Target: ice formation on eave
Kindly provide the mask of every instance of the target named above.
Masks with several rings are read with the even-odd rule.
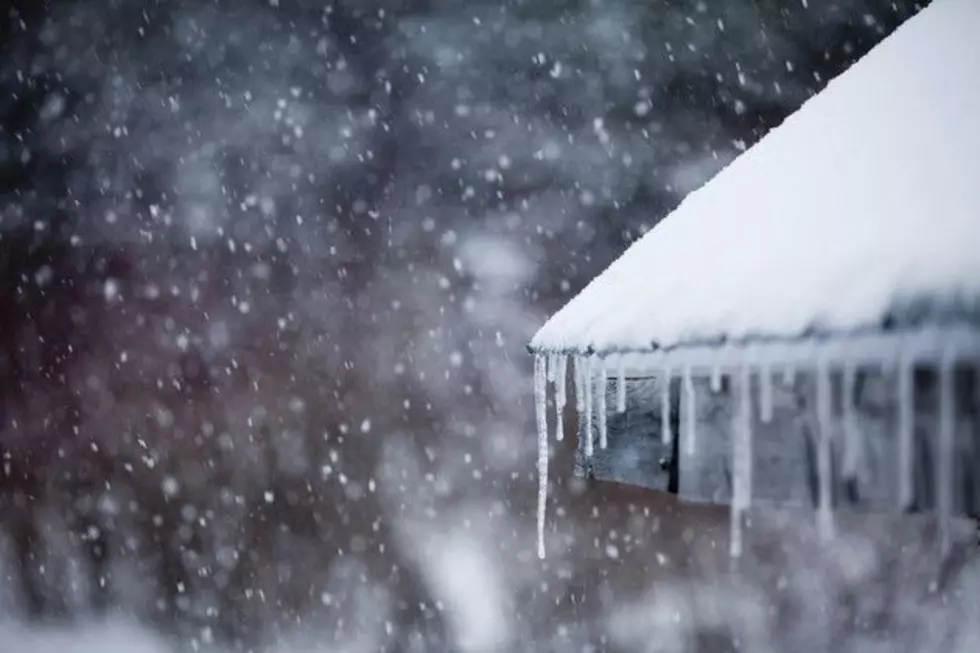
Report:
[[[936,327],[910,332],[883,334],[856,334],[842,338],[744,345],[682,347],[666,351],[629,353],[606,356],[540,353],[535,356],[534,377],[537,419],[539,487],[537,519],[538,555],[543,559],[546,549],[544,539],[548,485],[549,427],[549,385],[553,386],[554,410],[560,415],[566,399],[568,364],[572,365],[578,418],[585,426],[577,431],[586,438],[579,445],[587,460],[595,455],[593,433],[600,434],[600,447],[605,447],[608,413],[625,409],[625,400],[617,399],[615,406],[607,406],[605,384],[612,379],[617,396],[622,396],[625,378],[659,378],[661,395],[647,400],[660,403],[662,438],[683,437],[682,455],[694,455],[697,442],[693,381],[707,379],[715,392],[721,387],[720,379],[728,376],[734,386],[736,399],[732,442],[733,478],[731,504],[731,555],[741,555],[743,514],[753,505],[753,406],[758,406],[762,423],[772,418],[772,368],[780,364],[787,379],[803,373],[813,378],[816,386],[816,421],[819,489],[817,517],[821,532],[829,538],[834,532],[831,492],[832,478],[830,450],[833,437],[863,438],[860,430],[847,427],[853,411],[853,378],[859,371],[894,369],[898,380],[895,388],[899,445],[895,473],[898,479],[894,508],[900,512],[911,506],[913,479],[913,428],[915,417],[915,397],[911,371],[916,367],[928,367],[939,371],[938,443],[934,474],[938,513],[945,525],[952,515],[952,500],[955,415],[959,409],[952,371],[957,366],[968,366],[980,380],[980,331],[971,327]],[[683,434],[673,434],[670,427],[670,388],[674,379],[681,379],[681,411],[688,411]],[[845,462],[866,446],[856,440],[843,444]],[[832,405],[839,405],[843,432],[836,434]],[[840,399],[834,400],[831,375],[841,375]],[[978,396],[969,401],[980,407],[980,383],[975,387]]]
[[[839,372],[846,377],[862,367],[898,369],[898,508],[907,507],[912,497],[914,410],[913,366],[932,365],[945,380],[955,363],[980,363],[980,255],[980,184],[975,183],[980,140],[980,2],[973,0],[935,0],[704,186],[687,197],[675,211],[629,249],[541,328],[529,346],[541,360],[572,360],[579,420],[600,420],[598,432],[605,433],[606,406],[595,407],[595,369],[605,376],[612,368],[601,360],[615,354],[617,379],[625,368],[664,379],[683,378],[682,394],[693,377],[709,378],[714,389],[725,374],[745,393],[748,378],[758,377],[760,416],[765,422],[771,411],[771,375],[775,369],[790,379],[799,371],[816,377],[821,488],[828,487],[828,374]],[[732,455],[736,465],[732,503],[732,553],[739,554],[741,514],[751,503],[751,403],[740,402]],[[938,474],[950,467],[953,394],[947,382],[941,383]],[[818,512],[822,531],[833,532],[833,514],[824,488]],[[662,437],[683,437],[688,452],[697,446],[695,431],[673,434],[665,411]],[[937,489],[939,515],[948,516],[950,498],[941,481]],[[539,537],[543,537],[547,478],[540,485]],[[547,470],[547,424],[541,417],[544,459],[539,468]],[[590,426],[583,448],[589,457],[594,452]],[[552,376],[564,400],[564,374]],[[537,410],[548,410],[546,387]],[[662,399],[669,406],[669,381]]]
[[[701,188],[689,194],[677,209],[635,244],[544,325],[531,341],[531,350],[602,353],[751,338],[793,338],[812,332],[845,333],[923,314],[923,306],[949,316],[980,314],[980,185],[976,180],[980,141],[980,3],[975,0],[937,0],[901,27]]]

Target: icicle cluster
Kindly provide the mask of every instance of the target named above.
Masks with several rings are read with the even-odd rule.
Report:
[[[742,521],[753,500],[753,398],[758,392],[759,420],[765,424],[773,419],[775,377],[791,388],[800,372],[815,382],[815,405],[809,415],[817,451],[817,515],[820,532],[828,538],[834,533],[833,507],[834,453],[840,445],[843,478],[854,479],[866,472],[864,435],[856,414],[856,376],[861,367],[894,372],[897,382],[897,460],[896,507],[904,511],[915,503],[916,443],[914,370],[918,364],[939,370],[939,400],[933,475],[937,510],[943,524],[943,543],[948,545],[947,523],[957,508],[953,492],[957,423],[954,371],[958,362],[967,361],[980,372],[980,333],[970,329],[899,334],[875,334],[832,341],[727,348],[695,347],[662,352],[613,355],[605,358],[589,355],[538,355],[535,359],[534,383],[537,414],[539,487],[538,506],[538,555],[545,556],[544,537],[548,482],[548,383],[554,385],[555,439],[563,440],[563,415],[567,400],[566,386],[570,363],[582,438],[581,451],[587,459],[594,455],[596,436],[602,450],[609,445],[607,396],[610,377],[615,385],[615,409],[619,414],[627,410],[627,369],[658,380],[662,442],[672,444],[672,379],[680,377],[680,404],[686,415],[682,456],[697,453],[696,377],[709,377],[712,392],[720,392],[723,378],[728,374],[737,396],[732,427],[733,483],[731,509],[731,554],[737,558],[743,550]],[[835,416],[835,375],[840,375],[840,414]]]

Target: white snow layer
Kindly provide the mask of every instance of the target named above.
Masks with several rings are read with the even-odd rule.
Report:
[[[914,365],[936,365],[942,379],[935,478],[939,512],[944,524],[950,517],[955,404],[951,370],[957,361],[977,362],[980,331],[970,324],[947,324],[942,318],[980,309],[980,185],[975,182],[980,132],[980,0],[935,0],[700,190],[637,243],[549,321],[533,339],[539,458],[538,552],[543,558],[548,478],[547,382],[554,383],[558,440],[562,429],[560,414],[566,398],[566,353],[571,353],[576,407],[585,441],[578,444],[587,458],[593,456],[593,425],[598,425],[601,448],[607,444],[605,384],[613,373],[619,386],[616,410],[624,410],[624,380],[629,371],[660,377],[661,436],[668,444],[675,435],[670,425],[671,379],[680,377],[684,410],[695,410],[691,378],[708,376],[717,391],[724,373],[737,378],[742,400],[733,429],[737,475],[732,502],[731,552],[737,557],[742,549],[742,515],[752,505],[751,375],[759,377],[760,418],[772,419],[772,367],[778,365],[788,380],[800,369],[815,376],[817,386],[818,522],[826,537],[834,534],[830,449],[833,436],[830,373],[843,372],[842,414],[846,475],[860,472],[862,443],[853,423],[853,376],[857,368],[898,366],[898,508],[912,503],[915,416],[912,374]],[[882,321],[907,309],[927,307],[936,320],[911,331],[879,331]],[[684,454],[695,454],[697,434],[692,419],[685,436]],[[616,351],[615,368],[604,359]]]
[[[892,313],[920,301],[937,310],[964,309],[975,311],[980,304],[980,187],[975,174],[980,161],[980,8],[978,0],[936,0],[895,32],[700,189],[688,195],[678,208],[633,246],[543,326],[531,342],[531,349],[581,351],[646,350],[725,338],[796,337],[810,331],[846,332],[877,326]]]

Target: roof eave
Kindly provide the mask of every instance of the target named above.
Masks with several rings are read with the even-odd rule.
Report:
[[[527,344],[526,349],[530,355],[568,355],[605,357],[611,355],[664,353],[685,349],[721,349],[727,347],[741,348],[755,346],[813,343],[825,343],[835,340],[841,341],[878,335],[909,336],[926,332],[942,333],[967,330],[980,333],[980,322],[974,317],[964,316],[958,319],[929,321],[900,325],[885,319],[881,323],[854,329],[840,330],[809,328],[795,335],[757,334],[734,338],[723,336],[711,338],[692,338],[667,346],[652,341],[648,347],[615,346],[600,349],[591,344],[583,347],[569,346],[553,346]]]

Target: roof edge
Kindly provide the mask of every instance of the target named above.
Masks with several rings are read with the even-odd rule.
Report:
[[[652,341],[649,347],[612,347],[600,350],[591,345],[584,347],[559,347],[535,346],[531,342],[526,345],[527,352],[532,355],[571,355],[604,357],[614,355],[666,353],[688,349],[702,349],[743,348],[757,346],[800,344],[804,342],[823,344],[836,340],[845,341],[882,335],[897,337],[912,337],[930,333],[938,336],[947,333],[973,332],[980,335],[980,321],[973,319],[958,319],[949,321],[899,326],[893,326],[887,323],[849,330],[835,330],[811,328],[794,335],[757,334],[734,338],[723,337],[713,338],[692,338],[666,347]]]

